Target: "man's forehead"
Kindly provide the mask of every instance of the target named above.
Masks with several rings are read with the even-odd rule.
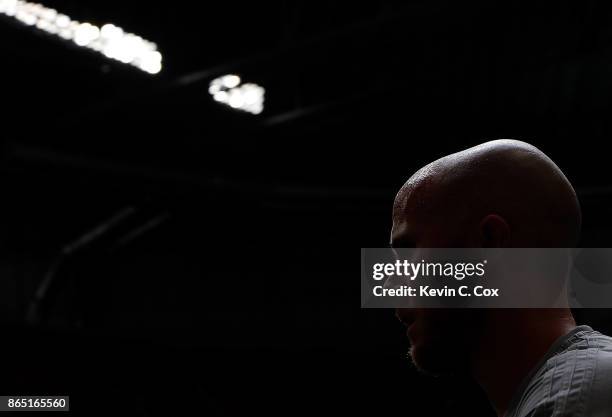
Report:
[[[425,206],[426,199],[432,198],[428,194],[432,194],[433,182],[430,178],[422,178],[418,180],[409,180],[400,190],[396,196],[394,203],[393,212],[394,217],[406,216],[410,212],[414,212]]]
[[[419,224],[426,222],[434,207],[436,181],[433,174],[435,171],[430,165],[420,170],[407,181],[397,194],[394,202],[393,211],[393,224],[391,232],[391,240],[398,240],[411,239],[416,232],[415,228]]]
[[[416,193],[416,189],[413,184],[409,184],[402,187],[402,188],[396,197],[393,210],[393,223],[391,233],[391,241],[399,240],[411,234],[411,228],[417,219],[415,218],[418,214],[416,206],[413,201],[417,198]]]
[[[393,214],[394,218],[402,213],[405,209],[408,197],[410,193],[409,185],[405,184],[399,191],[396,195],[394,200],[393,209]]]

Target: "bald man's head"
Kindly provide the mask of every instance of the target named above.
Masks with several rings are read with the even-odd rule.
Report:
[[[579,204],[571,184],[552,160],[534,146],[515,140],[495,140],[446,156],[427,165],[414,174],[399,191],[394,202],[391,242],[394,247],[442,248],[518,247],[572,247],[576,245],[580,229],[581,218]],[[397,309],[397,316],[406,324],[410,323],[409,334],[411,341],[410,355],[419,369],[433,373],[457,372],[468,369],[491,316],[489,311],[474,309],[415,309]],[[572,316],[568,311],[534,312],[522,315],[530,320],[548,315]]]
[[[467,247],[496,246],[519,247],[572,247],[576,245],[579,235],[581,221],[580,208],[574,189],[556,164],[537,148],[524,142],[513,140],[494,140],[441,158],[423,167],[410,178],[397,194],[394,205],[393,216],[392,244],[401,247]]]

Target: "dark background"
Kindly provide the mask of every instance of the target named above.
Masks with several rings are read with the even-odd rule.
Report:
[[[132,415],[166,414],[235,415],[261,414],[276,415],[493,415],[477,385],[464,379],[431,379],[418,375],[406,358],[407,344],[403,328],[388,310],[360,310],[357,271],[359,248],[385,246],[388,242],[391,206],[395,192],[416,169],[434,159],[490,139],[515,138],[533,142],[556,161],[576,187],[584,209],[583,247],[608,247],[611,228],[608,215],[612,192],[609,143],[612,131],[612,5],[603,1],[506,1],[490,2],[423,1],[187,3],[47,1],[44,5],[97,25],[111,22],[157,43],[165,59],[162,73],[152,76],[0,17],[2,173],[0,315],[2,333],[2,394],[70,394],[73,411],[104,416],[120,408]],[[232,72],[266,87],[265,111],[257,116],[237,112],[213,102],[207,91],[210,80]],[[578,311],[578,319],[610,334],[612,318],[606,311]],[[51,283],[42,299],[36,296],[42,282]]]

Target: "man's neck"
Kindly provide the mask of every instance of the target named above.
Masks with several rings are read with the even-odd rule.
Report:
[[[577,326],[569,310],[538,309],[508,310],[490,310],[490,317],[478,350],[474,356],[472,371],[474,377],[484,390],[496,411],[499,417],[504,416],[511,400],[522,381],[537,364],[559,337],[563,336]]]

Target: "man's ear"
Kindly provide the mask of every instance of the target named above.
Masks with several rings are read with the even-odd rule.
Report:
[[[510,227],[504,218],[496,214],[490,214],[483,218],[479,225],[481,244],[483,248],[496,248],[507,247],[510,241]]]

